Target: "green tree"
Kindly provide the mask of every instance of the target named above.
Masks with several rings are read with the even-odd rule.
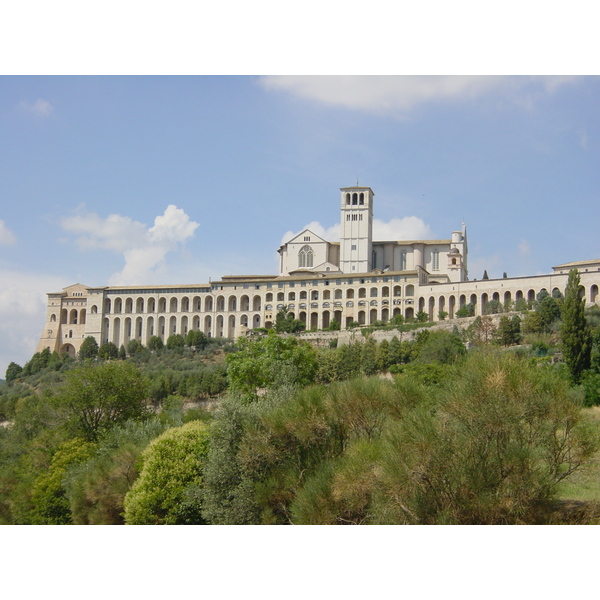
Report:
[[[421,310],[416,315],[416,321],[420,323],[425,323],[429,321],[429,317],[427,313],[426,312]]]
[[[580,277],[577,269],[572,269],[569,274],[562,311],[561,344],[564,360],[568,367],[573,383],[579,383],[584,371],[590,368],[591,362],[592,337],[585,318],[585,300],[580,295]]]
[[[381,372],[386,371],[389,365],[390,343],[388,340],[384,339],[379,343],[377,350],[376,356],[376,360],[377,370]]]
[[[99,348],[98,344],[96,340],[93,336],[87,336],[82,343],[79,352],[79,357],[81,360],[97,358],[98,354]]]
[[[106,360],[113,359],[118,359],[118,349],[116,345],[112,342],[108,342],[101,345],[98,351],[98,357]]]
[[[361,356],[361,364],[362,372],[367,376],[374,375],[377,371],[377,351],[378,343],[371,337],[367,338],[362,347]]]
[[[72,523],[70,507],[63,483],[68,468],[72,465],[87,460],[93,451],[95,446],[76,437],[61,444],[53,456],[49,469],[40,475],[34,483],[32,491],[32,502],[34,507],[32,518],[33,524],[68,524]]]
[[[87,365],[67,372],[65,384],[53,400],[58,407],[65,409],[75,429],[89,441],[95,442],[110,428],[129,419],[141,419],[147,415],[145,402],[146,396],[146,383],[141,374],[133,364],[128,362],[109,362],[98,365]]]
[[[168,337],[166,345],[167,348],[172,350],[177,349],[182,349],[185,345],[185,340],[181,334],[173,334]]]
[[[469,317],[474,316],[475,312],[475,307],[473,303],[469,303],[467,304],[456,311],[456,316],[459,318]]]
[[[444,331],[430,332],[429,331],[422,344],[418,344],[418,354],[415,361],[419,363],[431,363],[452,364],[458,360],[466,354],[466,350],[461,338],[453,333]]]
[[[21,366],[14,362],[11,362],[8,366],[6,372],[5,378],[8,383],[11,383],[22,373],[23,369]]]
[[[150,444],[142,454],[142,468],[139,476],[124,499],[125,518],[126,524],[202,524],[200,492],[202,481],[202,469],[208,453],[209,443],[208,426],[200,421],[192,421],[184,425],[170,429],[154,440]]]
[[[306,385],[313,382],[318,368],[316,352],[313,347],[306,343],[300,343],[296,338],[279,336],[272,329],[267,336],[261,339],[253,340],[243,338],[237,341],[238,351],[227,355],[228,375],[232,391],[241,393],[248,397],[255,398],[259,388],[274,387],[284,384]]]
[[[198,330],[191,330],[187,332],[186,341],[186,345],[189,347],[193,347],[199,349],[203,349],[208,343],[208,339],[206,335],[202,331]]]
[[[521,321],[517,314],[510,318],[504,314],[500,319],[496,335],[499,342],[500,343],[505,346],[510,346],[519,343],[521,338]]]
[[[165,431],[173,423],[165,423],[157,417],[143,421],[129,421],[120,426],[116,426],[101,440],[93,454],[87,460],[70,465],[64,478],[64,486],[70,509],[72,522],[79,525],[94,524],[100,525],[123,524],[124,498],[139,475],[140,459],[141,454],[151,441]]]
[[[137,339],[133,339],[128,342],[127,347],[127,353],[130,357],[135,355],[142,351],[143,350],[143,346]]]
[[[280,309],[276,315],[276,320],[274,328],[277,333],[294,333],[302,331],[306,328],[302,321],[294,319],[287,309],[287,306],[282,309]]]
[[[164,348],[164,344],[162,340],[159,336],[151,336],[148,340],[147,345],[148,349],[152,351],[159,351]]]

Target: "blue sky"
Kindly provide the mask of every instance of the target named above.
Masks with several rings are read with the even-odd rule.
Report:
[[[359,183],[375,190],[376,237],[447,237],[465,221],[469,231],[469,277],[480,279],[485,268],[491,277],[544,273],[562,262],[600,258],[598,193],[600,189],[600,77],[273,77],[233,76],[138,77],[2,76],[0,88],[0,378],[10,360],[23,364],[31,355],[44,324],[45,293],[76,283],[96,286],[109,284],[200,283],[229,274],[275,273],[277,269],[276,252],[284,237],[309,225],[334,240],[339,217],[339,188]]]

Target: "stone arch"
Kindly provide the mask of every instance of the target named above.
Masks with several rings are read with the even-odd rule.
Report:
[[[50,322],[56,322],[57,318],[56,319],[56,314],[53,313],[50,317]]]
[[[428,316],[430,321],[434,320],[435,303],[435,299],[432,295],[429,299],[428,304]]]
[[[378,320],[377,317],[377,310],[378,309],[374,308],[370,310],[369,317],[369,323],[372,324],[376,321]]]
[[[260,314],[254,314],[252,326],[254,329],[261,327],[260,322],[261,317]]]
[[[243,295],[240,299],[240,311],[249,311],[250,309],[250,300],[248,295]]]
[[[223,337],[224,331],[224,319],[223,315],[218,315],[216,319],[216,327],[215,336],[218,337]]]
[[[313,311],[310,315],[310,329],[317,329],[318,327],[318,313]]]
[[[503,301],[504,307],[509,307],[512,302],[512,296],[510,291],[505,291],[503,298]]]
[[[322,314],[322,327],[323,329],[327,329],[330,325],[330,312],[326,310]]]
[[[248,315],[246,314],[242,314],[240,318],[240,326],[244,326],[247,327],[249,326]]]
[[[184,315],[181,319],[181,333],[184,337],[188,332],[188,317]]]
[[[232,338],[236,337],[235,336],[235,332],[236,320],[235,315],[230,315],[228,319],[228,328],[227,337]]]
[[[597,284],[593,284],[590,288],[590,302],[595,303],[597,302],[598,294],[598,286]]]
[[[450,295],[448,299],[448,309],[449,319],[453,319],[455,317],[456,303],[456,298],[454,295]]]
[[[165,341],[166,329],[166,320],[164,316],[160,316],[158,319],[158,325],[156,334],[163,340],[163,343]]]
[[[485,310],[486,306],[488,303],[488,294],[484,292],[481,295],[480,314],[485,314]]]
[[[273,293],[271,292],[266,293],[265,302],[272,302],[273,300]],[[306,292],[301,292],[301,299],[303,293],[305,298],[306,296]]]
[[[285,300],[285,296],[284,292],[278,292],[277,295],[277,302],[282,302]]]
[[[144,311],[144,299],[141,297],[139,297],[136,302],[136,313],[143,313]]]
[[[389,309],[387,308],[383,308],[382,311],[381,316],[381,320],[385,322],[387,322],[389,319]]]
[[[405,318],[407,321],[411,321],[415,319],[414,308],[412,307],[407,307],[405,313]]]
[[[86,317],[87,313],[85,308],[83,309],[81,309],[79,315],[79,324],[84,325],[86,324]]]
[[[133,302],[132,298],[127,298],[125,301],[125,313],[131,314],[133,311]]]
[[[355,290],[352,288],[350,288],[346,290],[346,299],[354,299],[355,297]],[[339,293],[340,291],[339,297],[337,294],[338,290],[336,290],[335,299],[342,298],[342,291],[340,288]]]
[[[324,290],[323,295],[323,300],[330,300],[331,298],[331,292],[328,288],[327,290]]]
[[[98,310],[98,309],[97,305],[93,304],[91,308],[91,313],[93,314],[97,314]]]
[[[167,339],[168,339],[168,336],[172,335],[177,333],[177,319],[175,316],[171,316],[169,320],[169,327]]]
[[[199,315],[195,315],[192,319],[192,329],[195,330],[195,331],[200,330],[200,317]]]
[[[410,284],[405,286],[405,296],[414,296],[414,285]]]
[[[124,321],[123,338],[123,343],[125,346],[129,342],[131,338],[132,328],[132,321],[130,317],[126,317]]]
[[[146,323],[146,343],[148,342],[149,338],[155,335],[155,331],[154,316],[153,318],[152,316],[147,318]]]
[[[261,298],[259,295],[255,295],[253,299],[253,311],[260,311],[261,309]]]
[[[399,285],[397,285],[393,287],[393,293],[394,297],[401,297],[402,293],[402,287]]]
[[[522,290],[517,290],[515,294],[515,299],[516,301],[525,299],[524,298],[524,295]]]
[[[192,299],[192,311],[197,312],[201,312],[202,308],[202,301],[200,296],[194,296]]]
[[[120,336],[121,322],[120,318],[115,318],[113,322],[113,337],[112,341],[114,345],[119,349],[121,337]]]
[[[389,286],[384,286],[382,289],[381,297],[389,297],[390,295],[390,290]]]
[[[113,311],[116,314],[120,314],[122,311],[122,299],[118,296],[116,299],[115,297]]]
[[[69,314],[69,324],[77,325],[78,321],[78,312],[76,309],[72,309]]]
[[[366,298],[366,288],[362,287],[364,288],[359,288],[358,293],[358,298]]]
[[[357,315],[358,321],[359,324],[364,325],[366,321],[365,312],[364,310],[359,310]]]
[[[376,287],[372,287],[371,289],[370,287],[370,297],[377,297],[378,295],[378,290]]]
[[[206,315],[204,319],[204,331],[205,335],[209,336],[211,335],[212,319],[211,315]]]
[[[445,298],[443,295],[438,298],[438,319],[439,317],[439,313],[443,312],[447,312],[445,310]]]
[[[62,355],[67,355],[72,358],[75,358],[77,353],[73,345],[69,343],[64,343],[60,348],[59,354]]]
[[[224,312],[225,310],[225,298],[222,294],[216,298],[216,308],[217,312]],[[218,337],[222,337],[222,334],[218,336]]]
[[[135,339],[140,340],[142,339],[143,331],[143,318],[141,317],[137,317],[135,323]]]
[[[169,311],[170,313],[174,313],[178,312],[178,300],[175,296],[170,299],[169,306]]]
[[[181,299],[181,312],[189,312],[190,308],[190,302],[189,297],[186,296]]]
[[[208,295],[205,299],[205,312],[208,312],[213,311],[213,297]],[[197,305],[200,306],[200,305],[201,304]]]
[[[152,313],[156,312],[156,299],[154,298],[149,298],[147,304],[147,312]]]
[[[158,312],[161,313],[165,313],[166,311],[166,307],[167,303],[166,298],[159,298],[158,303]]]

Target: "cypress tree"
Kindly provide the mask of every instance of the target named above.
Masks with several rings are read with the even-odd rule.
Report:
[[[592,337],[585,318],[585,300],[579,296],[580,278],[578,269],[571,269],[569,276],[562,311],[561,344],[564,360],[569,369],[573,382],[579,384],[583,371],[590,368],[591,360]]]

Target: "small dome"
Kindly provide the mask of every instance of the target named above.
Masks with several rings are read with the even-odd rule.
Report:
[[[449,254],[460,254],[459,250],[455,247],[450,250]]]

